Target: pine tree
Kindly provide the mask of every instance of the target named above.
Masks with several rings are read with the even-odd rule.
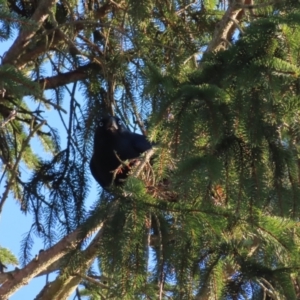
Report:
[[[20,202],[20,209],[32,217],[32,227],[21,243],[23,267],[19,270],[0,273],[0,298],[5,299],[33,278],[60,270],[54,282],[47,282],[35,299],[67,299],[76,289],[76,296],[84,295],[96,299],[299,299],[299,184],[299,75],[300,4],[295,0],[269,1],[260,0],[230,1],[111,1],[12,1],[0,0],[0,37],[4,41],[13,39],[13,34],[17,33],[12,45],[2,58],[0,69],[0,155],[4,186],[0,201],[1,212],[10,192]],[[143,132],[156,143],[151,160],[141,159],[143,167],[135,169],[122,187],[100,192],[92,208],[85,205],[92,180],[89,168],[94,132],[100,116],[108,113],[118,115],[131,129]],[[61,117],[65,133],[59,133],[53,124],[45,120],[50,111]],[[32,260],[31,246],[38,237],[44,242],[46,248]],[[4,248],[0,248],[0,264],[16,264],[16,259]],[[48,156],[36,153],[33,144],[34,138],[38,139]],[[30,170],[30,177],[26,179],[21,170]]]

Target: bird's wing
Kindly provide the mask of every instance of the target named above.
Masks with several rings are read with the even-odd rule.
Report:
[[[98,183],[104,188],[105,188],[111,185],[113,177],[113,175],[110,171],[105,168],[105,166],[101,165],[99,159],[98,161],[94,154],[90,162],[90,169],[93,176]]]
[[[147,140],[145,136],[138,134],[132,133],[132,143],[135,150],[140,154],[152,148],[152,147],[151,143]]]

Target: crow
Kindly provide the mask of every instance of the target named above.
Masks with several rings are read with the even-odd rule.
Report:
[[[127,177],[130,170],[131,163],[125,165],[121,163],[127,160],[132,160],[138,158],[143,153],[152,148],[152,144],[148,141],[144,135],[131,132],[118,117],[109,116],[101,119],[98,124],[94,137],[94,145],[93,154],[90,163],[90,169],[93,176],[98,183],[105,189],[109,187],[113,184],[117,185],[121,185]]]

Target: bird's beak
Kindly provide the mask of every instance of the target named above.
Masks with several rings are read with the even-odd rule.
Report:
[[[118,128],[118,126],[114,118],[112,117],[110,117],[107,123],[107,129],[112,130],[117,130]]]

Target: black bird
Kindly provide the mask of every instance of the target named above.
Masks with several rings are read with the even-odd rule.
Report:
[[[144,135],[134,133],[127,129],[118,117],[109,116],[101,119],[96,130],[94,138],[94,151],[90,163],[91,172],[96,181],[104,188],[110,187],[114,180],[114,184],[118,185],[122,184],[122,182],[127,176],[130,169],[130,164],[127,166],[122,165],[122,161],[138,158],[140,154],[152,148],[151,144]]]

